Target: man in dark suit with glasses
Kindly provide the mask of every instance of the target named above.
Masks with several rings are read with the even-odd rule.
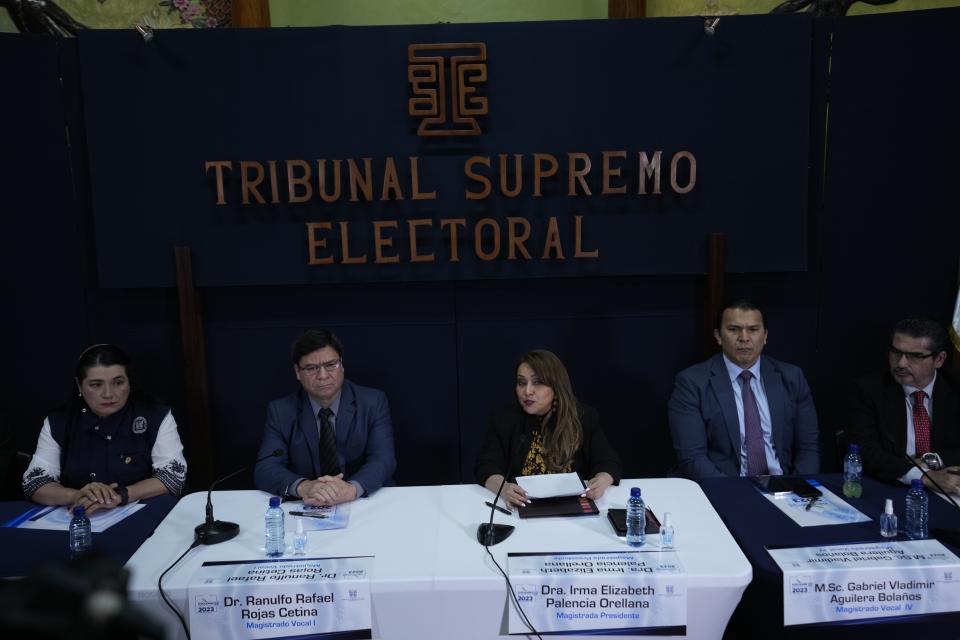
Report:
[[[907,455],[924,467],[945,490],[951,493],[960,493],[960,399],[960,392],[943,368],[947,356],[948,338],[946,330],[934,320],[923,318],[908,318],[897,323],[893,330],[888,351],[888,370],[868,375],[855,381],[849,404],[845,427],[849,442],[859,444],[865,473],[883,480],[909,483],[913,479],[922,477],[921,471],[909,463]],[[924,478],[925,485],[934,490],[928,479]]]
[[[297,392],[269,403],[259,457],[269,456],[270,452],[281,449],[283,455],[269,457],[256,465],[254,477],[257,488],[278,495],[302,500],[308,505],[330,505],[344,503],[374,492],[385,484],[390,484],[396,466],[393,429],[386,395],[382,391],[354,384],[345,378],[342,343],[331,331],[322,329],[307,331],[294,342],[292,349],[293,372],[300,386]]]

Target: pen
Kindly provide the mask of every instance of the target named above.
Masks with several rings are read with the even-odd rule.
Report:
[[[327,519],[329,516],[325,514],[314,513],[298,511],[290,511],[288,515],[302,517],[322,519]]]
[[[486,506],[491,507],[507,515],[512,515],[512,511],[511,511],[487,501],[485,502]]]
[[[817,499],[817,496],[815,496],[810,499],[805,507],[805,511],[810,511],[814,503]]]

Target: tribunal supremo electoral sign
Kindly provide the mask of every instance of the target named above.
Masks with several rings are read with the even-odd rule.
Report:
[[[515,605],[509,608],[509,633],[524,634],[532,632],[531,627],[540,633],[587,632],[617,630],[626,634],[635,633],[673,635],[686,635],[686,582],[676,552],[655,551],[651,552],[624,551],[620,552],[557,553],[510,553],[508,557],[510,576],[522,614]]]
[[[917,540],[911,541],[774,549],[767,550],[784,573],[784,625],[791,625],[960,611],[960,560],[937,540]]]
[[[264,560],[205,562],[191,579],[188,592],[190,626],[192,635],[199,638],[270,638],[303,635],[335,637],[348,632],[350,638],[371,638],[371,604],[369,583],[371,571],[372,556],[334,558],[307,558],[296,560]]]

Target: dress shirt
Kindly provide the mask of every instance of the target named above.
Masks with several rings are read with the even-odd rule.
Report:
[[[763,436],[765,458],[767,462],[768,470],[771,475],[782,475],[782,470],[773,445],[772,432],[772,426],[769,408],[760,371],[760,358],[748,369],[752,375],[750,383],[758,408]],[[740,438],[740,476],[747,476],[747,460],[743,401],[741,383],[738,376],[745,370],[730,360],[724,353],[723,358],[730,380],[733,389],[738,417]]]
[[[912,457],[916,454],[916,444],[913,415],[914,403],[913,393],[919,390],[925,391],[924,405],[930,418],[931,428],[933,419],[932,412],[932,396],[934,384],[936,380],[936,370],[930,383],[921,389],[908,385],[902,385],[906,406],[906,454]],[[921,479],[923,474],[916,467],[912,467],[898,480],[909,485],[913,479]]]

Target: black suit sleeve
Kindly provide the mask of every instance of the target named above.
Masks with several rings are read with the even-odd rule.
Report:
[[[510,409],[504,409],[494,414],[491,419],[489,427],[476,461],[474,471],[476,481],[484,486],[486,481],[491,475],[507,473],[508,459],[513,451],[514,457],[523,424],[520,414]],[[511,465],[511,473],[516,474],[517,466],[515,462]]]
[[[890,482],[895,482],[908,471],[911,466],[897,449],[896,442],[902,440],[890,431],[898,428],[906,432],[905,409],[901,409],[903,416],[896,420],[887,405],[893,403],[885,398],[885,385],[883,379],[873,376],[856,380],[849,394],[846,417],[844,425],[848,442],[859,445],[865,473],[870,476]],[[902,397],[899,401],[901,408],[903,404]]]
[[[585,481],[601,472],[606,472],[612,476],[614,484],[618,484],[622,476],[622,469],[619,457],[607,439],[600,425],[600,419],[597,411],[588,405],[581,405],[581,421],[583,433],[583,442],[575,460],[583,459],[577,469]]]

